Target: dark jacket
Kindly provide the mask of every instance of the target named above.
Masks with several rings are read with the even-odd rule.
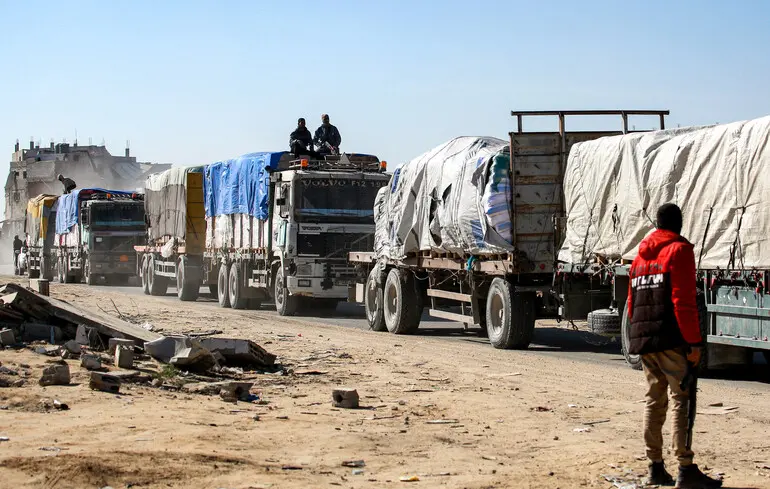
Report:
[[[13,247],[14,251],[18,251],[22,249],[23,245],[23,241],[20,239],[16,238],[13,242]]]
[[[66,177],[61,180],[61,182],[64,188],[64,194],[68,194],[77,187],[75,181],[69,178]]]
[[[323,144],[327,142],[334,147],[339,147],[341,143],[341,137],[337,127],[331,124],[327,126],[322,124],[315,132],[314,139],[315,145],[320,148],[326,146]]]
[[[628,302],[627,309],[630,321],[630,337],[629,354],[642,354],[659,352],[702,343],[696,299],[696,275],[693,245],[676,233],[664,230],[657,230],[640,243],[638,255],[631,266]]]
[[[299,141],[302,146],[306,149],[311,145],[313,141],[312,136],[309,130],[305,127],[303,128],[297,127],[290,135],[290,141],[289,143],[290,149],[295,141]]]

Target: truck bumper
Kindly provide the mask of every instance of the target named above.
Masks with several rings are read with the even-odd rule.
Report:
[[[348,300],[348,283],[335,282],[330,288],[326,288],[322,287],[321,282],[325,279],[319,278],[287,277],[287,287],[291,295],[298,296],[312,297],[324,299],[331,299]]]
[[[132,276],[136,274],[136,260],[126,262],[106,261],[97,261],[92,259],[90,261],[92,272],[98,275],[130,275]]]

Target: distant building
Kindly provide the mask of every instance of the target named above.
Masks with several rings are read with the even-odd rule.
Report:
[[[79,188],[96,187],[119,190],[135,190],[143,187],[146,176],[169,169],[171,164],[156,164],[137,162],[135,157],[130,156],[128,147],[125,151],[125,156],[113,156],[104,146],[58,143],[42,148],[31,141],[28,149],[22,149],[17,141],[10,165],[10,169],[5,186],[5,206],[0,237],[4,242],[17,234],[23,236],[26,207],[28,199],[41,194],[60,195],[64,188],[57,178],[58,174],[73,179]]]

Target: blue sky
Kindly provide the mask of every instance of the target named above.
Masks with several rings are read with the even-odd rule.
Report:
[[[2,97],[0,101],[0,147],[6,147],[0,170],[4,176],[14,140],[73,141],[76,131],[81,143],[105,141],[112,153],[122,153],[126,140],[130,140],[132,153],[141,160],[188,165],[206,163],[253,151],[283,150],[299,116],[307,117],[312,130],[326,111],[343,136],[342,150],[374,153],[395,165],[457,135],[487,135],[503,137],[513,128],[512,109],[670,108],[669,126],[724,122],[770,115],[770,29],[770,1],[593,2],[440,1],[210,1],[52,2],[0,0],[4,31],[0,48]],[[640,128],[653,127],[654,119],[635,119],[630,123]],[[545,130],[556,126],[540,120],[534,127]],[[588,128],[585,121],[576,121],[572,128]],[[617,120],[600,122],[616,128]]]

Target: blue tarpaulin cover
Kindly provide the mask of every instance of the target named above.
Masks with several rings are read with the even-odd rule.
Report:
[[[56,234],[67,234],[73,226],[77,224],[79,219],[79,210],[80,194],[87,191],[88,194],[97,192],[121,195],[132,195],[132,192],[102,189],[100,188],[89,188],[85,189],[75,189],[72,193],[62,195],[58,200],[58,209],[56,217]]]
[[[270,176],[268,169],[273,170],[277,168],[278,164],[285,152],[261,152],[247,154],[236,158],[215,163],[206,166],[204,172],[204,191],[205,211],[207,217],[237,214],[247,214],[262,220],[267,220],[269,209],[269,188]]]

